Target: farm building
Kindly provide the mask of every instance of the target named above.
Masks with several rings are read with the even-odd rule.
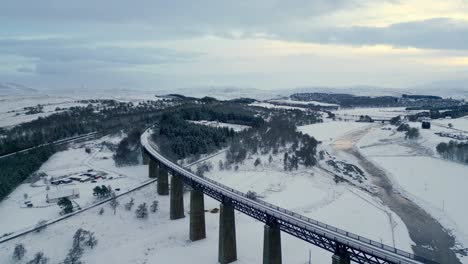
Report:
[[[91,178],[87,176],[73,176],[69,177],[69,179],[80,182],[86,182],[91,180]]]
[[[58,202],[59,199],[64,198],[74,199],[79,198],[79,189],[75,188],[73,189],[63,189],[58,191],[52,192],[48,192],[46,195],[46,199],[47,203],[54,203]]]
[[[72,183],[72,180],[67,178],[63,178],[65,179],[60,179],[52,181],[51,180],[51,184],[55,185],[66,184]]]

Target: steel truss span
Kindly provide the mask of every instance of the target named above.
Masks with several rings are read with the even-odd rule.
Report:
[[[171,161],[158,152],[158,148],[149,140],[150,130],[146,130],[141,137],[141,142],[144,150],[147,155],[174,176],[179,177],[186,184],[195,189],[200,191],[214,199],[231,206],[236,210],[267,224],[277,226],[284,232],[301,239],[321,248],[336,254],[348,255],[351,260],[357,263],[361,263],[384,264],[388,263],[397,264],[410,264],[423,263],[436,264],[437,262],[431,261],[415,255],[392,247],[357,235],[312,219],[258,199],[248,199],[245,194],[229,187],[207,178],[198,176],[175,163]]]

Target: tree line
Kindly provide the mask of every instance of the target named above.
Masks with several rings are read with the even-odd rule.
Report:
[[[437,152],[444,158],[450,160],[468,164],[468,142],[457,142],[452,140],[448,142],[450,143],[444,143],[446,142],[439,143],[436,147]]]

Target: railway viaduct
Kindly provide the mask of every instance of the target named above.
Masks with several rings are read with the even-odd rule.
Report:
[[[144,164],[148,164],[149,172],[149,177],[157,179],[157,194],[162,195],[170,195],[170,220],[184,218],[184,199],[183,194],[184,184],[191,187],[190,200],[190,210],[189,237],[192,242],[206,238],[204,202],[204,194],[220,202],[218,261],[223,264],[237,261],[235,209],[264,223],[263,264],[282,264],[281,241],[281,230],[333,253],[331,261],[332,264],[365,263],[382,264],[386,263],[403,264],[429,263],[434,264],[435,262],[354,234],[305,217],[298,214],[257,199],[249,199],[245,194],[207,178],[201,177],[192,173],[166,158],[158,152],[158,147],[149,140],[149,129],[141,137]]]

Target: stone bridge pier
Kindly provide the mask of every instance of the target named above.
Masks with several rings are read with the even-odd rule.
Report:
[[[263,264],[282,264],[281,239],[281,233],[279,228],[274,221],[269,221],[270,223],[264,225],[264,235],[263,256]]]
[[[179,176],[174,175],[173,174],[171,178],[170,195],[170,219],[173,220],[179,219],[185,217],[184,212],[183,186],[183,183]],[[167,171],[166,174],[167,176]]]
[[[203,192],[193,189],[190,196],[190,227],[189,236],[191,241],[195,241],[200,240],[206,238],[205,216],[204,203],[204,196]]]
[[[219,263],[224,264],[233,262],[237,260],[236,236],[235,219],[234,208],[227,204],[221,203],[220,207],[219,240],[218,255],[218,259]]]

